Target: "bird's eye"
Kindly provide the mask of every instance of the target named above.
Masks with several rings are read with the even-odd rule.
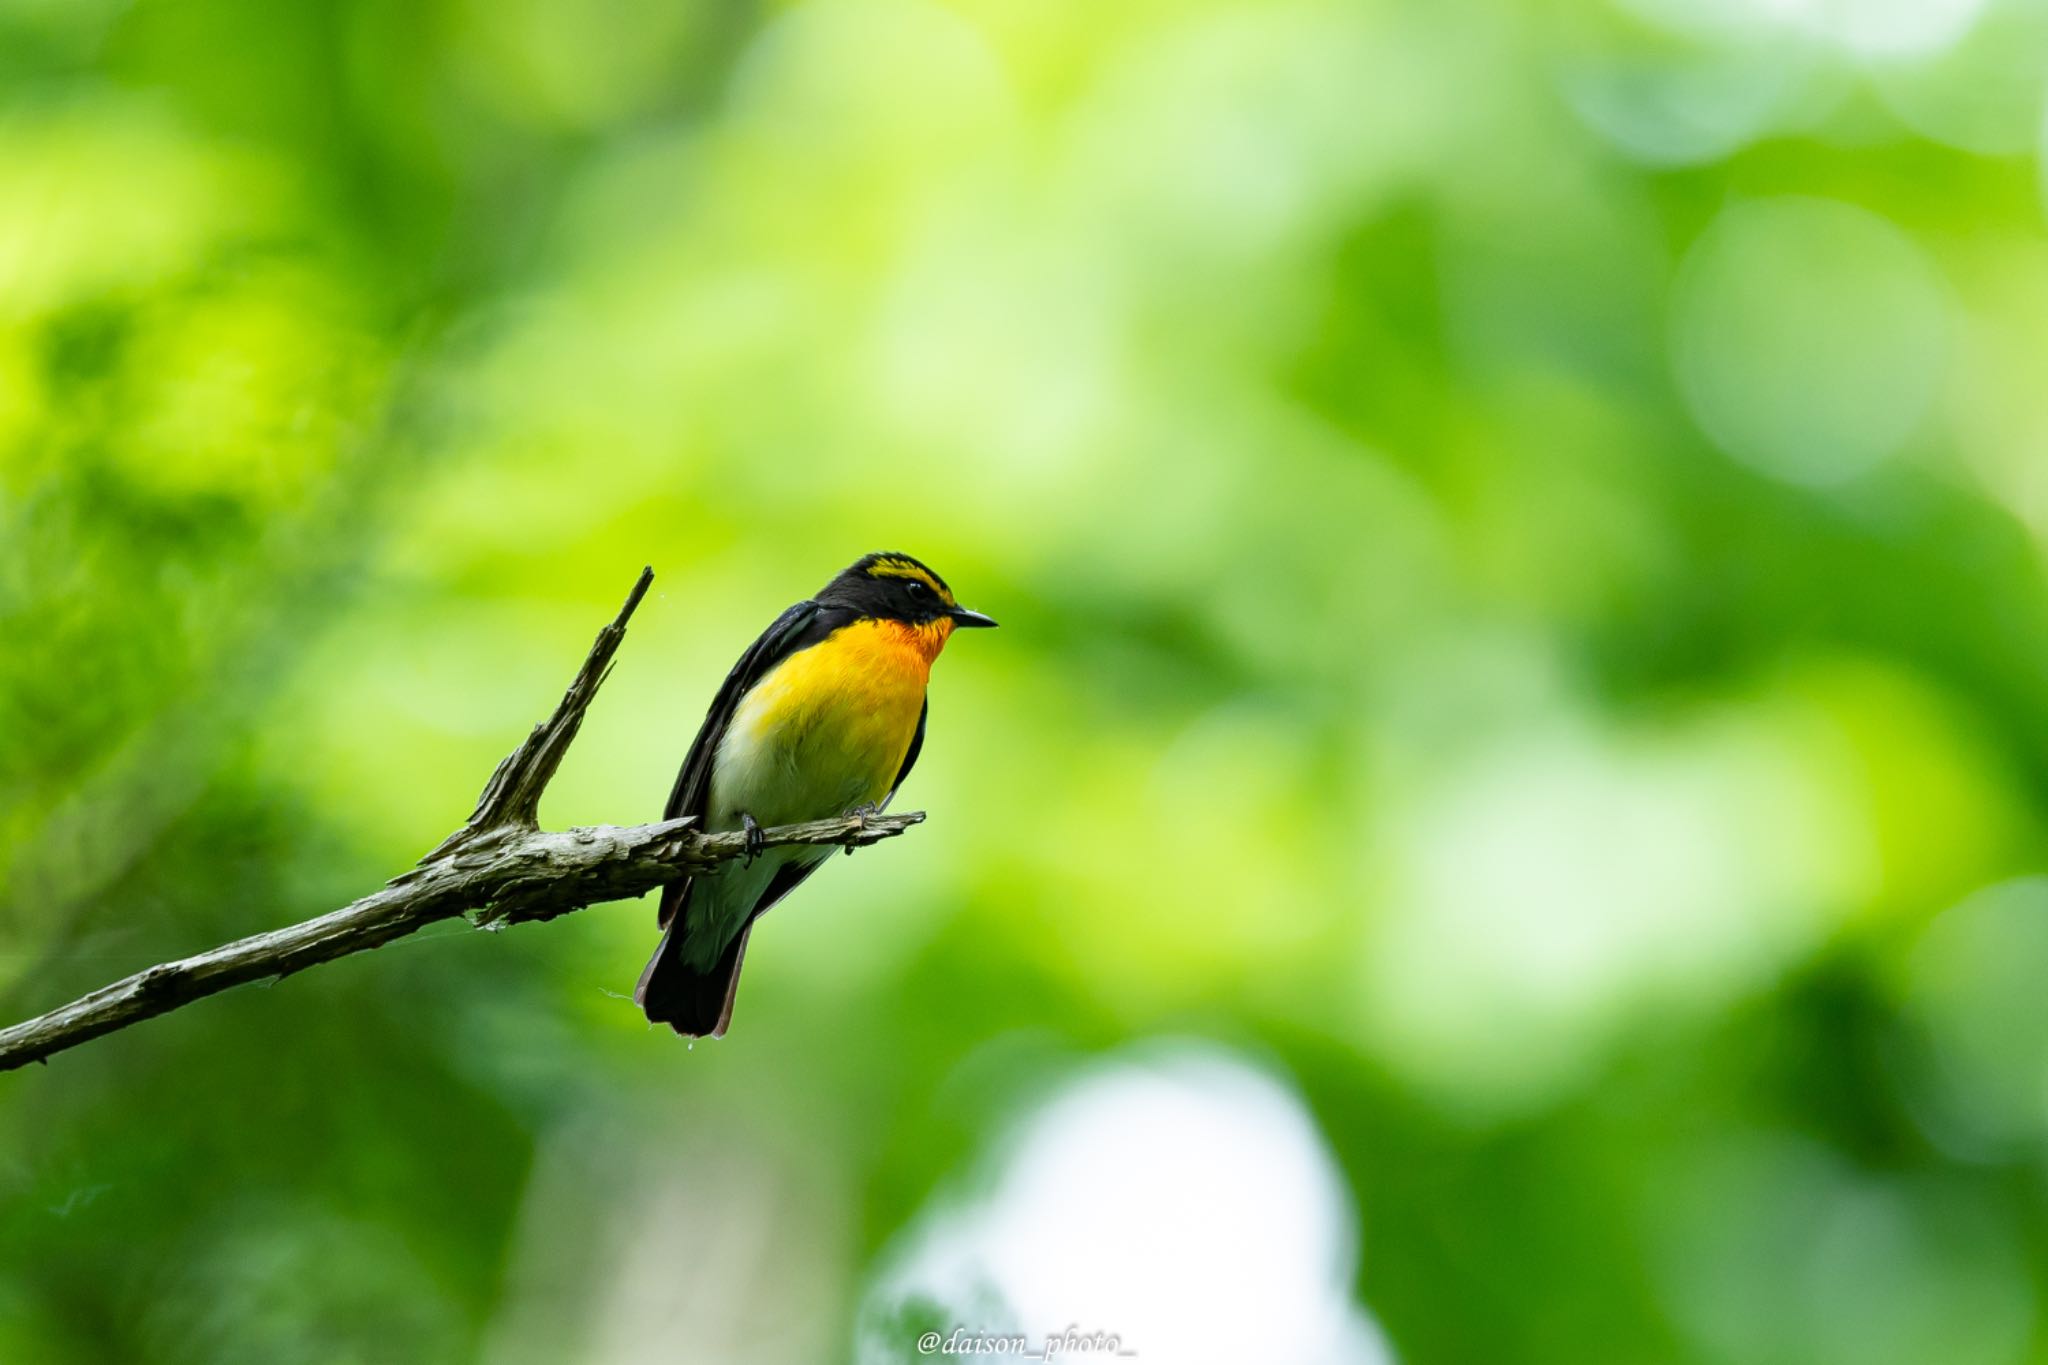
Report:
[[[911,580],[909,584],[909,590],[912,595],[921,597],[929,595],[930,590],[928,586],[921,581]]]

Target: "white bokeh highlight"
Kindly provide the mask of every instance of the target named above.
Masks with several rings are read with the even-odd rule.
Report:
[[[1892,224],[1862,208],[1831,200],[1783,197],[1734,203],[1719,215],[1688,252],[1674,289],[1670,313],[1672,363],[1687,406],[1704,432],[1727,453],[1764,472],[1798,484],[1829,485],[1862,475],[1895,453],[1925,420],[1942,378],[1949,337],[1947,294],[1919,245]]]
[[[952,1325],[1037,1339],[1069,1329],[1113,1332],[1148,1365],[1390,1365],[1392,1358],[1372,1321],[1350,1297],[1358,1258],[1355,1214],[1340,1172],[1300,1098],[1276,1078],[1218,1049],[1179,1048],[1130,1053],[1069,1084],[1024,1120],[996,1165],[992,1186],[981,1197],[943,1203],[911,1230],[869,1298],[859,1358],[866,1365],[906,1358],[911,1342],[894,1340],[898,1307],[918,1302],[959,1317]]]
[[[1768,36],[1784,42],[1804,38],[1831,46],[1852,57],[1878,60],[1937,54],[1949,48],[1971,29],[1985,8],[1986,0],[1622,0],[1624,7],[1666,29],[1697,38],[1716,38]]]

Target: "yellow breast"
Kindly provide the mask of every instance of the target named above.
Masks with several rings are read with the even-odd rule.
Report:
[[[761,679],[740,702],[721,743],[713,769],[708,816],[711,829],[737,828],[741,811],[765,826],[821,818],[884,798],[901,767],[921,713],[931,665],[951,628],[950,620],[919,629],[898,622],[863,620],[842,628],[818,644],[790,656]]]

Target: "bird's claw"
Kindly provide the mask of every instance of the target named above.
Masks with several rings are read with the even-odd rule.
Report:
[[[765,848],[765,841],[761,827],[750,814],[742,812],[740,816],[744,835],[746,864],[749,867]]]
[[[883,808],[879,802],[867,802],[850,810],[845,814],[859,822],[860,828],[859,833],[866,833],[868,817],[879,814]],[[843,845],[845,855],[850,856],[859,846],[854,835],[850,835]]]

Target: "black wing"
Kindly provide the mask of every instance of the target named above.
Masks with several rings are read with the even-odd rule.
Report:
[[[885,806],[909,775],[919,756],[925,737],[929,705],[928,696],[922,704],[916,729],[901,766],[888,795],[884,800]]]
[[[744,695],[765,675],[790,655],[821,640],[853,616],[849,609],[825,607],[808,598],[784,611],[742,655],[722,684],[681,767],[664,811],[664,819],[705,815],[713,763],[726,730]],[[662,893],[659,923],[665,927],[688,892],[689,880],[672,883]]]
[[[786,864],[771,880],[754,909],[753,917],[757,918],[785,896],[827,860],[819,859],[814,861]],[[894,782],[882,804],[886,806],[911,770],[917,759],[924,741],[929,702],[927,697],[921,709],[916,730]]]

